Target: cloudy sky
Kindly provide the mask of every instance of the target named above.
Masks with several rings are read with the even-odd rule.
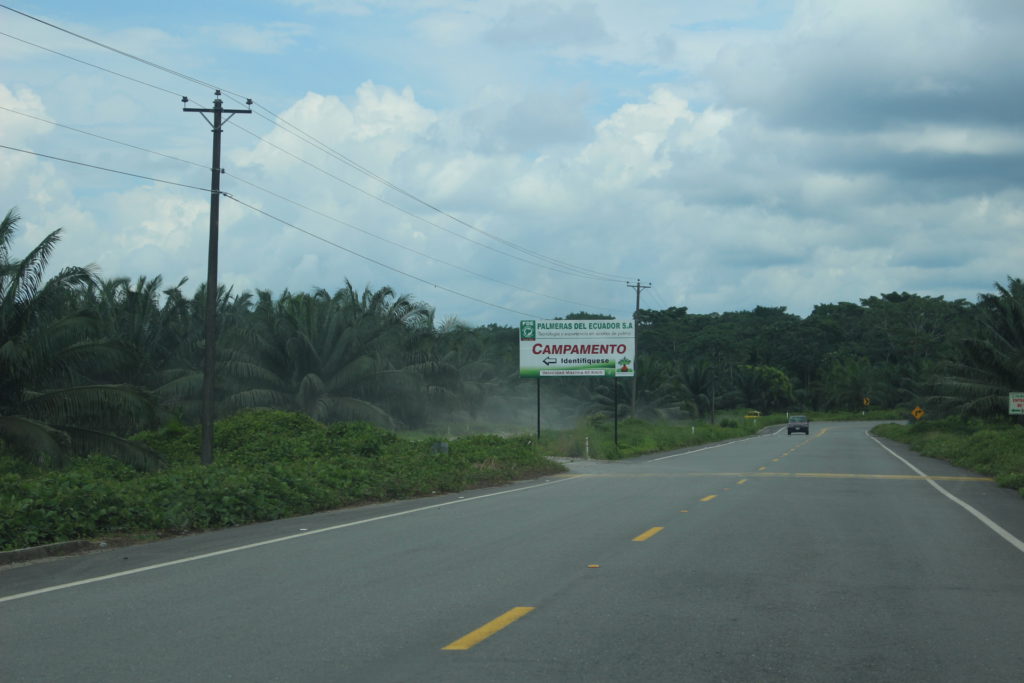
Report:
[[[12,253],[20,257],[53,228],[65,230],[52,265],[96,263],[105,277],[161,274],[169,284],[188,276],[190,293],[205,279],[212,135],[208,123],[181,106],[211,107],[218,86],[229,109],[253,99],[253,115],[236,115],[223,129],[220,281],[241,290],[301,291],[387,285],[472,324],[555,317],[582,310],[628,317],[636,302],[629,282],[654,285],[641,293],[644,308],[683,306],[702,314],[777,305],[804,316],[818,303],[853,301],[892,290],[971,300],[1024,268],[1024,3],[1007,0],[717,0],[567,0],[267,0],[155,3],[106,0],[14,0],[0,9],[0,141],[0,153],[0,209],[18,208],[24,220]],[[143,179],[38,156],[46,155],[148,177]]]

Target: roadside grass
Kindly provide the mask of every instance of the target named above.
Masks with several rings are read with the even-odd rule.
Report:
[[[994,477],[997,483],[1005,487],[1017,489],[1024,497],[1024,426],[1002,422],[986,422],[953,418],[905,425],[885,424],[876,426],[872,431],[876,435],[904,443],[920,454],[943,460],[972,471]]]
[[[701,421],[685,422],[664,421],[650,422],[631,418],[619,419],[618,440],[616,444],[614,419],[606,417],[591,417],[580,421],[574,429],[555,431],[542,431],[537,447],[538,452],[546,456],[616,460],[639,455],[693,446],[749,436],[768,425],[785,422],[785,415],[767,415],[754,420],[726,417],[713,424]]]

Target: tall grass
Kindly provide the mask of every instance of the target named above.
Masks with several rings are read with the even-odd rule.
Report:
[[[886,424],[875,427],[872,433],[905,443],[920,454],[944,460],[969,470],[994,477],[1001,486],[1018,489],[1024,497],[1024,427],[1007,423],[988,423],[975,420],[970,420],[950,419],[906,425]]]

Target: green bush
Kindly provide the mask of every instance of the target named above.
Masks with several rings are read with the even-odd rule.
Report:
[[[216,423],[214,464],[203,467],[198,460],[199,429],[175,424],[163,430],[138,435],[136,439],[166,454],[170,466],[156,473],[140,473],[99,454],[74,461],[68,469],[46,472],[16,463],[0,454],[0,550],[121,533],[178,533],[263,521],[331,509],[351,504],[449,492],[563,471],[563,467],[539,455],[527,439],[478,436],[454,440],[447,452],[433,452],[430,440],[412,442],[365,423],[343,423],[325,426],[302,415],[272,411],[246,411]]]

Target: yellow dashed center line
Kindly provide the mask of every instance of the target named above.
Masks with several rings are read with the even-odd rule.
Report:
[[[708,502],[716,498],[718,494],[711,494],[701,499],[701,502]]]
[[[532,607],[516,607],[477,629],[445,646],[442,650],[467,650],[498,632],[524,616],[535,609]]]
[[[749,480],[745,478],[740,480],[737,483],[737,485],[742,485],[744,484]]]
[[[664,529],[664,527],[653,527],[642,534],[632,539],[633,541],[638,542],[646,541],[647,540]]]

